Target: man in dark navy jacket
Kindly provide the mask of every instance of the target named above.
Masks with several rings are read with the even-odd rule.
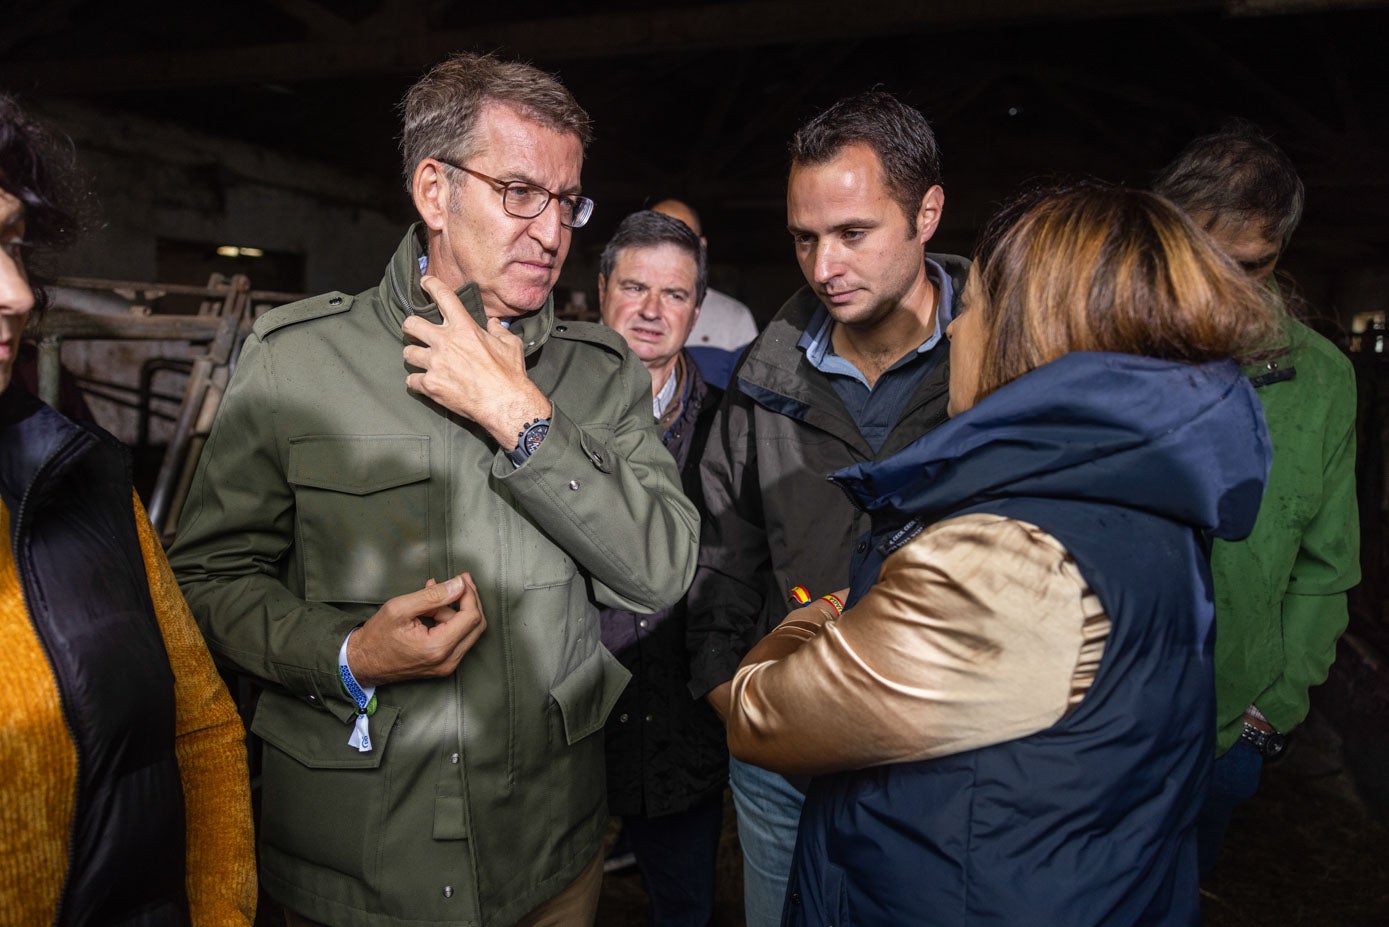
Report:
[[[609,607],[601,612],[602,641],[633,675],[605,726],[609,812],[622,817],[623,829],[647,887],[651,907],[650,922],[669,927],[707,927],[713,919],[715,859],[722,820],[722,796],[727,773],[727,752],[721,723],[707,703],[689,699],[689,664],[685,647],[685,602],[648,616]],[[604,250],[600,261],[599,300],[603,322],[621,334],[651,375],[654,418],[663,441],[680,468],[685,491],[701,507],[697,466],[722,392],[706,383],[685,347],[707,291],[707,266],[701,240],[682,221],[655,212],[642,211],[625,218]]]

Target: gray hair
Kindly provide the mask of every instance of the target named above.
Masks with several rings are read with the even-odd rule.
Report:
[[[525,63],[501,60],[495,56],[463,53],[440,62],[411,87],[402,102],[403,120],[401,148],[406,186],[409,191],[415,167],[426,157],[439,157],[463,164],[475,154],[477,118],[482,109],[489,104],[506,105],[552,130],[577,136],[586,150],[592,136],[592,120],[557,78]]]
[[[1153,189],[1191,215],[1209,215],[1208,229],[1229,222],[1242,223],[1252,220],[1262,222],[1265,236],[1286,246],[1301,219],[1305,197],[1305,187],[1288,156],[1255,125],[1243,119],[1231,121],[1215,133],[1196,138],[1157,177]]]

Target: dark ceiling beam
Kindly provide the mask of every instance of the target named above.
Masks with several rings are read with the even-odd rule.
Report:
[[[1283,91],[1273,86],[1263,74],[1237,57],[1208,36],[1183,24],[1172,24],[1173,31],[1199,56],[1205,59],[1205,65],[1215,74],[1223,73],[1231,86],[1243,88],[1250,97],[1261,101],[1306,138],[1324,146],[1340,147],[1348,142],[1345,136],[1326,124],[1320,116]]]
[[[1236,16],[1280,15],[1286,14],[1339,12],[1357,9],[1371,8],[1384,5],[1370,0],[1227,0],[1226,5],[1230,14]]]
[[[1347,58],[1340,53],[1333,37],[1322,22],[1317,22],[1312,30],[1313,40],[1309,43],[1320,57],[1346,132],[1360,145],[1368,147],[1371,143],[1369,126],[1350,81],[1346,65]]]
[[[0,85],[50,94],[119,92],[150,88],[227,86],[319,80],[385,73],[415,74],[453,51],[502,49],[546,62],[611,56],[858,39],[941,28],[1065,19],[1110,19],[1224,9],[1225,0],[975,0],[971,5],[903,0],[754,0],[647,11],[607,13],[487,24],[456,31],[419,28],[418,16],[394,16],[388,22],[401,30],[390,35],[386,21],[374,19],[340,39],[229,48],[134,53],[109,57],[12,61],[0,66]],[[282,9],[311,17],[309,0],[283,0]]]
[[[1108,79],[1082,68],[1047,65],[1029,67],[1029,73],[1035,78],[1047,77],[1074,87],[1081,87],[1094,94],[1147,110],[1156,114],[1175,117],[1190,110],[1190,102],[1151,86],[1124,82]]]
[[[1061,81],[1045,76],[1040,76],[1032,82],[1051,98],[1053,102],[1077,121],[1092,138],[1103,141],[1112,150],[1123,153],[1133,163],[1143,163],[1149,152],[1129,133],[1116,128],[1112,119],[1107,117],[1080,94],[1076,93]]]
[[[49,2],[38,2],[25,3],[19,10],[6,13],[4,34],[0,35],[0,54],[8,54],[17,48],[22,48],[25,43],[34,38],[71,28],[73,24],[73,13],[83,0],[53,0]]]
[[[709,168],[710,161],[714,158],[720,141],[728,135],[728,118],[736,105],[744,99],[748,89],[745,85],[747,81],[753,54],[750,49],[742,49],[739,54],[732,70],[724,74],[716,94],[709,104],[697,141],[690,148],[683,179],[690,183],[697,183],[713,173]]]
[[[273,6],[288,16],[298,21],[309,29],[314,36],[329,40],[339,40],[349,37],[355,30],[354,25],[326,8],[316,0],[271,0]]]
[[[953,75],[952,84],[939,86],[932,105],[921,109],[933,125],[943,124],[974,108],[982,96],[1000,83],[1010,72],[994,62],[980,62],[975,69],[967,73]]]
[[[762,114],[746,121],[740,132],[721,143],[719,149],[711,153],[710,162],[705,166],[706,176],[718,177],[730,172],[735,176],[759,173],[760,165],[746,163],[735,169],[735,165],[752,149],[771,120],[772,111],[797,112],[816,89],[839,73],[844,64],[861,49],[858,42],[843,42],[826,55],[807,50],[804,57],[813,58],[802,70],[806,77],[797,83],[794,90],[778,99],[765,101]],[[777,149],[776,161],[778,168],[784,159],[783,150]]]

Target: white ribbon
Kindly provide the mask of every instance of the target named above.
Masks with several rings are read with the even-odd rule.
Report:
[[[340,648],[338,659],[340,677],[344,688],[357,706],[358,712],[348,744],[361,752],[370,752],[372,748],[369,730],[369,717],[367,709],[374,695],[375,687],[363,687],[358,684],[349,667],[347,657],[347,643],[353,631],[349,631]]]

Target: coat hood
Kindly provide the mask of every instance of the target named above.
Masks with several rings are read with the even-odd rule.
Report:
[[[1000,389],[887,460],[848,467],[832,476],[880,526],[892,527],[919,518],[930,523],[982,502],[1005,497],[1063,498],[1113,504],[1146,511],[1230,540],[1245,537],[1253,527],[1273,456],[1258,396],[1233,360],[1196,365],[1124,354],[1073,352],[1035,370]]]

